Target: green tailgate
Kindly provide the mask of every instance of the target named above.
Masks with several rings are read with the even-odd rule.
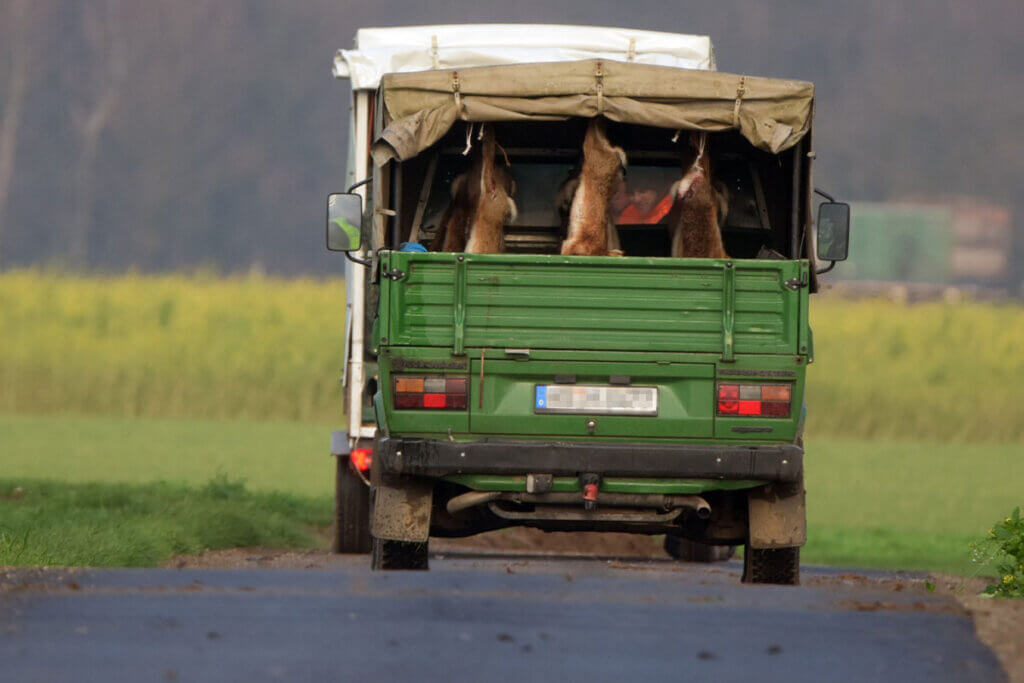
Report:
[[[728,362],[737,354],[800,354],[801,289],[790,289],[785,282],[806,280],[807,261],[578,257],[539,255],[469,255],[445,253],[382,252],[382,271],[398,279],[382,278],[380,343],[389,346],[450,347],[457,356],[467,347],[598,350],[717,352]]]
[[[379,417],[392,433],[470,438],[497,435],[519,438],[763,441],[790,441],[795,438],[803,395],[803,373],[811,349],[807,315],[807,261],[581,257],[383,252],[381,257],[380,308],[376,339],[379,350]],[[556,414],[537,408],[537,386],[608,387],[618,385],[657,389],[657,414]],[[715,417],[715,381],[792,383],[794,412],[789,418]],[[395,409],[392,392],[393,377],[404,374],[467,378],[468,397],[466,410]]]

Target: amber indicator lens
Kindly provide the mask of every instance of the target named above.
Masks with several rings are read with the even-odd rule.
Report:
[[[791,385],[763,385],[761,388],[761,400],[766,401],[782,401],[789,402],[791,399]]]
[[[428,376],[399,376],[394,378],[393,385],[394,405],[396,409],[457,410],[465,410],[468,405],[467,393],[468,380],[464,377]]]
[[[791,412],[792,386],[788,384],[717,384],[716,411],[719,416],[769,417],[789,417]]]

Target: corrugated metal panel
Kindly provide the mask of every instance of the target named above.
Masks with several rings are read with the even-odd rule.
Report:
[[[512,347],[595,350],[641,350],[719,352],[724,351],[724,262],[710,259],[587,258],[534,255],[466,256],[464,346],[469,347]],[[455,308],[460,295],[455,285],[455,254],[396,253],[385,256],[387,268],[398,268],[407,274],[398,282],[382,282],[382,296],[388,297],[389,325],[385,335],[390,345],[451,346],[455,344]],[[785,280],[799,276],[799,262],[782,261],[734,261],[735,279],[734,352],[739,353],[796,353],[799,295],[784,286]]]

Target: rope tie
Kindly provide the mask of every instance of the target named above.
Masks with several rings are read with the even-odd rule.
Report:
[[[733,127],[739,128],[739,116],[741,101],[745,93],[745,76],[741,76],[737,89],[733,112]]]
[[[630,38],[628,50],[627,55],[627,61],[631,62],[635,61],[636,55],[636,38]]]
[[[596,64],[595,72],[597,103],[598,114],[602,114],[604,110],[603,77],[604,79],[603,62],[599,61]]]
[[[431,39],[432,43],[431,48],[431,55],[433,67],[435,69],[439,69],[440,65],[439,48],[437,35],[432,35]]]
[[[466,115],[464,105],[461,98],[459,75],[457,71],[453,71],[451,77],[452,87],[455,103],[460,117],[464,120],[467,118]]]

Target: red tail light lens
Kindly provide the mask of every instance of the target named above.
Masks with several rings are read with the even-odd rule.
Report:
[[[394,406],[398,409],[459,410],[466,410],[468,403],[468,379],[463,377],[429,376],[402,376],[394,378],[393,385]]]
[[[792,386],[788,384],[772,384],[768,385],[752,384],[718,384],[717,389],[717,416],[787,417],[791,415]]]
[[[358,448],[352,450],[350,454],[350,460],[353,466],[356,469],[361,472],[366,472],[370,469],[372,462],[372,449],[366,448]]]

